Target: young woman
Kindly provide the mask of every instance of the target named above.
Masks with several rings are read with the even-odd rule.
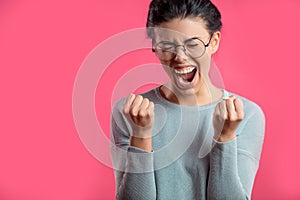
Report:
[[[209,77],[209,71],[212,56],[217,50],[220,42],[222,25],[220,12],[210,0],[153,0],[150,5],[147,22],[147,29],[148,35],[152,40],[153,48],[170,80],[169,82],[140,95],[131,94],[116,103],[113,110],[111,123],[112,157],[115,171],[116,183],[116,199],[149,200],[155,199],[170,200],[181,199],[230,199],[235,200],[250,199],[255,176],[258,169],[264,134],[265,122],[264,115],[259,106],[247,99],[217,87],[212,84]]]

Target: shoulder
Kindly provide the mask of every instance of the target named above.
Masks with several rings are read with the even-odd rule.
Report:
[[[158,99],[159,86],[157,87],[152,89],[140,94],[142,96],[145,98],[146,98],[155,103],[159,100]]]

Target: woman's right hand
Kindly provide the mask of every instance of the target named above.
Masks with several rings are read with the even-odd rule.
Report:
[[[123,109],[123,114],[124,114],[132,129],[131,138],[131,145],[134,146],[141,148],[148,151],[152,151],[152,128],[154,121],[154,103],[150,101],[146,98],[144,98],[140,95],[130,94],[126,99]]]

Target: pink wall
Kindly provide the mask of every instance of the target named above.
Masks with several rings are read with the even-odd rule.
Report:
[[[72,108],[72,93],[76,75],[84,59],[98,44],[115,34],[145,25],[149,0],[112,1],[60,1],[56,0],[42,1],[0,0],[0,89],[1,93],[0,110],[0,200],[39,200],[66,199],[79,200],[114,199],[114,181],[112,170],[98,161],[94,155],[90,154],[81,141],[74,124]],[[247,1],[225,0],[227,1],[215,0],[223,15],[224,26],[221,47],[215,59],[223,77],[226,89],[237,93],[256,101],[265,111],[267,122],[266,134],[261,163],[253,191],[253,199],[261,200],[270,199],[300,199],[300,162],[298,154],[300,150],[298,124],[299,100],[299,60],[300,30],[298,21],[300,17],[300,2],[295,0],[257,0]],[[96,95],[96,113],[106,136],[109,131],[109,123],[110,101],[113,88],[120,77],[134,66],[158,61],[149,51],[139,51],[125,55],[113,63],[106,71],[99,83]]]

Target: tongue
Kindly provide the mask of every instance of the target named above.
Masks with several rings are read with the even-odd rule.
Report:
[[[191,82],[195,74],[194,69],[193,71],[187,74],[182,74],[181,77],[187,81]]]

